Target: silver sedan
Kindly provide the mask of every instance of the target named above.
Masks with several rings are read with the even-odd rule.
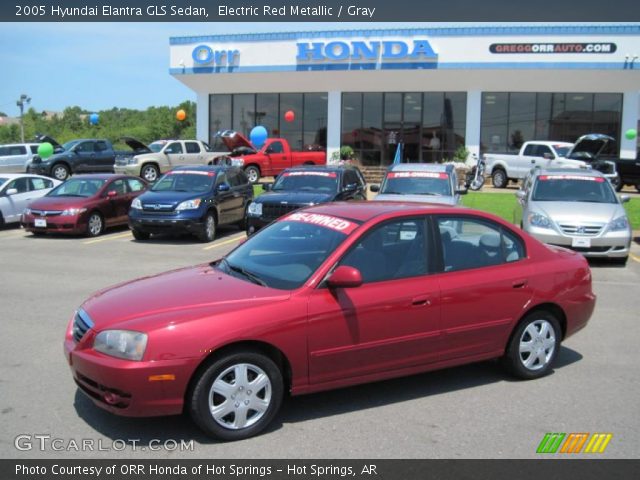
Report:
[[[609,181],[599,172],[593,170],[567,169],[534,169],[525,180],[522,189],[515,193],[522,207],[522,228],[542,242],[565,247],[575,250],[589,257],[608,257],[624,265],[629,255],[632,233],[628,218],[622,204],[628,201],[629,197],[625,195],[617,197]]]

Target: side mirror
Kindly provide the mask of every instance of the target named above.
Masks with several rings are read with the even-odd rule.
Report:
[[[355,184],[349,184],[345,186],[344,191],[347,192],[355,192],[357,189],[357,184],[353,183]]]
[[[327,285],[331,288],[348,288],[359,287],[363,282],[361,274],[359,270],[350,266],[342,265],[337,268],[330,276],[327,280]]]
[[[526,194],[524,190],[519,190],[515,192],[515,194],[518,200],[523,201],[525,200]]]
[[[18,190],[15,188],[11,188],[7,190],[6,190],[5,194],[8,196],[14,195],[18,193]]]
[[[273,183],[266,183],[262,185],[264,191],[271,191],[272,187],[273,187]]]
[[[226,192],[230,190],[230,185],[227,183],[222,183],[218,185],[217,190],[220,192]]]
[[[621,203],[626,203],[630,201],[630,196],[625,194],[621,195],[619,197]],[[9,194],[8,191],[7,194]]]
[[[370,191],[373,192],[379,192],[380,190],[380,185],[378,184],[374,184],[370,185]]]
[[[107,197],[112,198],[112,197],[116,197],[118,194],[119,193],[115,190],[111,190],[107,192]]]

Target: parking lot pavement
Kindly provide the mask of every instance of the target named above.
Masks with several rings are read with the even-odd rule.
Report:
[[[593,264],[594,288],[598,296],[596,311],[588,327],[565,343],[559,355],[557,368],[551,375],[536,381],[515,381],[504,375],[494,361],[287,400],[279,416],[267,433],[245,441],[223,444],[207,439],[184,417],[128,419],[102,412],[76,390],[61,350],[65,328],[76,307],[92,292],[112,284],[182,266],[210,261],[231,249],[244,234],[233,228],[222,230],[216,242],[204,245],[187,238],[136,242],[127,230],[115,230],[97,239],[31,236],[18,229],[0,229],[2,328],[0,355],[0,416],[3,432],[0,436],[0,458],[77,458],[81,457],[140,458],[532,458],[545,432],[609,432],[614,435],[603,458],[632,458],[640,453],[640,420],[637,403],[640,393],[637,366],[640,362],[638,315],[640,308],[640,246],[634,245],[634,257],[624,269],[600,261]],[[18,435],[29,435],[31,450],[20,451],[13,445]],[[94,449],[78,453],[73,446],[91,440]],[[44,441],[47,451],[40,451],[36,435],[49,435]],[[166,442],[171,451],[150,451]],[[183,439],[190,450],[174,449]]]

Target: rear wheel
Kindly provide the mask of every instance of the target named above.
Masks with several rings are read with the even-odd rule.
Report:
[[[141,177],[150,183],[155,182],[158,178],[160,173],[158,167],[153,164],[146,164],[141,170]]]
[[[502,169],[495,169],[492,175],[492,183],[495,188],[506,188],[508,183],[508,178],[506,172]]]
[[[257,183],[260,178],[261,174],[260,170],[256,165],[251,165],[245,168],[245,172],[248,178],[249,182],[253,184]]]
[[[144,232],[136,229],[132,229],[132,234],[135,239],[141,241],[147,240],[150,238],[150,234],[148,232]]]
[[[65,181],[70,175],[70,170],[65,164],[59,163],[53,166],[51,171],[54,178],[61,181]]]
[[[91,237],[95,237],[100,235],[104,229],[104,222],[102,216],[97,212],[92,212],[89,216],[87,223],[87,235]]]
[[[280,408],[284,391],[282,375],[278,367],[270,358],[256,352],[240,352],[229,354],[215,361],[201,373],[197,379],[189,400],[190,413],[195,423],[207,434],[223,440],[240,440],[256,435],[270,423]]]
[[[534,379],[546,375],[549,371],[560,347],[561,331],[559,323],[555,316],[549,312],[541,310],[531,313],[524,318],[516,328],[508,345],[503,361],[504,365],[511,374],[522,379]]]
[[[204,219],[202,232],[197,236],[201,241],[207,243],[213,241],[215,237],[216,231],[216,221],[215,216],[212,212],[208,212]]]

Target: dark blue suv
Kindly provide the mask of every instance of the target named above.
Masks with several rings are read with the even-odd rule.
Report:
[[[244,229],[246,208],[253,198],[253,188],[243,171],[237,167],[225,166],[186,166],[173,169],[157,181],[152,188],[135,199],[129,211],[129,225],[135,239],[140,240],[147,240],[151,234],[190,233],[196,235],[202,242],[211,242],[215,237],[217,226],[235,224]]]

